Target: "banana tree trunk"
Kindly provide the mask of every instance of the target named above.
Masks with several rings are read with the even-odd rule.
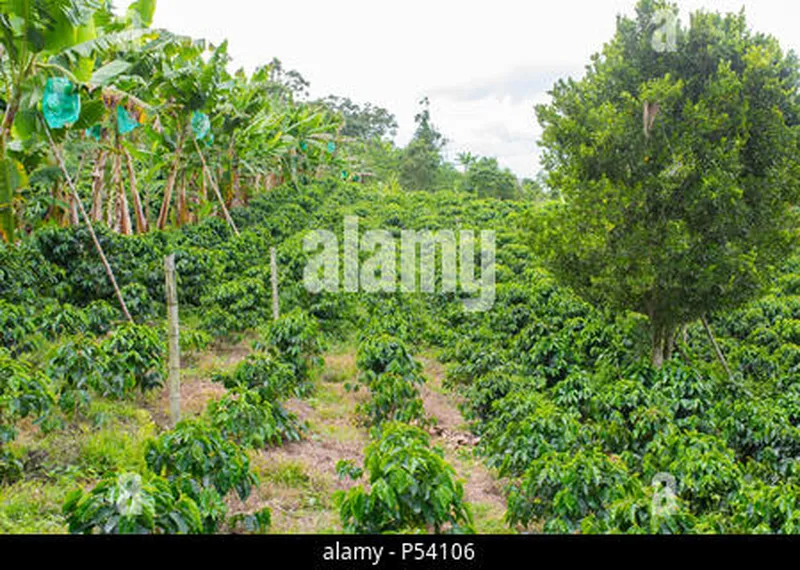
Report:
[[[231,173],[232,203],[236,204],[237,200],[241,203],[245,203],[246,201],[241,199],[240,192],[241,191],[240,176],[238,165],[238,155],[236,151],[236,141],[235,134],[232,138],[229,153]]]
[[[172,167],[168,177],[164,191],[164,195],[160,212],[157,224],[157,229],[162,230],[166,227],[174,189],[180,165],[183,146],[183,133],[179,135]]]
[[[118,213],[118,225],[120,233],[127,236],[132,235],[132,225],[125,187],[122,172],[122,155],[118,145],[118,151],[116,155],[114,173],[118,197],[117,201]]]
[[[208,181],[214,191],[222,209],[225,218],[229,226],[237,237],[240,235],[238,229],[230,215],[229,211],[220,191],[219,187],[215,181],[202,152],[195,139],[193,139],[194,146],[202,165],[204,176],[208,178]]]
[[[187,178],[185,171],[180,179],[178,186],[177,204],[178,212],[177,218],[179,227],[188,223],[189,223],[189,214],[186,194]]]
[[[140,234],[149,232],[147,217],[143,209],[142,202],[138,191],[134,163],[132,158],[128,150],[124,149],[129,178],[131,194],[133,201],[134,209],[136,220],[136,231]]]
[[[105,169],[107,155],[105,149],[99,149],[92,175],[92,198],[91,217],[92,221],[97,222],[102,221],[103,209]]]

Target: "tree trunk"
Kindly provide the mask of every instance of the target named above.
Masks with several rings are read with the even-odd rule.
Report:
[[[270,248],[271,267],[270,271],[271,277],[273,313],[273,320],[276,321],[280,318],[279,291],[279,284],[277,264],[277,252],[275,247]]]
[[[733,380],[733,375],[729,365],[721,348],[717,342],[706,316],[702,316],[702,323],[715,351],[716,356],[728,375],[729,379]]]
[[[136,220],[136,231],[140,234],[149,232],[148,221],[142,205],[140,195],[138,191],[134,164],[132,157],[126,148],[124,151],[125,155],[129,177],[130,187],[133,201]]]
[[[70,192],[69,197],[69,220],[71,226],[76,227],[80,224],[80,220],[76,203],[73,195]]]
[[[106,150],[99,149],[92,175],[92,198],[91,217],[92,221],[97,222],[102,221],[103,211],[103,199],[106,157]]]
[[[674,327],[661,324],[652,323],[652,346],[651,361],[653,366],[657,369],[662,368],[663,364],[671,358],[674,350]]]
[[[118,144],[117,152],[115,157],[114,174],[115,185],[117,189],[117,203],[118,213],[117,217],[118,221],[117,225],[121,234],[127,236],[132,235],[132,223],[128,206],[127,195],[122,174],[122,154],[120,146]]]
[[[239,231],[231,217],[225,202],[222,196],[218,186],[214,180],[206,162],[203,154],[197,143],[195,138],[193,142],[198,155],[202,163],[203,171],[216,195],[222,209],[225,219],[235,235],[239,237]]]
[[[229,147],[229,155],[231,178],[231,184],[232,204],[236,204],[240,197],[240,178],[238,168],[238,156],[236,152],[235,141],[235,135],[231,138],[231,143]]]
[[[103,266],[122,309],[124,315],[129,322],[133,324],[133,320],[129,312],[114,274],[97,237],[90,219],[83,205],[77,190],[70,177],[60,151],[53,139],[49,129],[45,122],[45,129],[51,149],[61,170],[65,177],[69,188],[76,202],[82,217],[87,225],[91,238],[101,260]]]
[[[158,230],[163,230],[166,226],[168,219],[171,202],[179,168],[183,145],[183,136],[182,132],[179,136],[172,167],[168,177],[164,191],[164,195],[157,225]]]
[[[113,170],[114,166],[112,163],[111,186],[107,194],[107,198],[105,206],[105,222],[108,228],[114,231],[118,232],[119,230],[116,223],[118,220],[117,216],[118,206],[117,204],[118,200],[118,195],[115,189],[114,182],[114,174]]]
[[[654,368],[659,369],[663,366],[664,361],[663,346],[663,331],[661,328],[654,325],[652,335],[652,364]]]
[[[201,205],[207,203],[209,199],[206,176],[203,170],[201,177]]]
[[[188,209],[186,193],[186,187],[187,183],[185,171],[178,184],[177,209],[177,219],[179,227],[188,223],[189,222],[188,213]]]

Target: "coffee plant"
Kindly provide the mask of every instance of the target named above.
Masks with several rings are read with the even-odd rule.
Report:
[[[205,531],[200,509],[194,500],[180,492],[177,487],[164,478],[151,476],[144,478],[134,472],[106,477],[88,491],[80,489],[73,491],[65,500],[63,508],[70,534],[199,534]]]
[[[222,383],[228,390],[239,389],[257,391],[264,401],[282,401],[294,397],[303,397],[307,395],[310,387],[307,383],[302,381],[295,376],[294,369],[272,353],[263,351],[251,354],[230,373],[214,373],[213,380]]]
[[[210,403],[208,409],[209,422],[224,436],[247,448],[261,449],[267,446],[277,446],[289,441],[299,441],[307,428],[300,423],[296,416],[284,408],[278,401],[264,399],[259,391],[240,388],[234,388],[221,399]]]
[[[308,379],[312,368],[321,364],[322,360],[320,356],[322,348],[320,341],[319,325],[314,319],[301,310],[295,310],[282,316],[276,321],[265,328],[262,334],[262,340],[263,344],[274,348],[281,359],[292,366],[298,379],[304,381]]]
[[[114,331],[103,342],[101,347],[108,359],[109,364],[108,373],[102,382],[101,389],[104,395],[122,399],[134,390],[138,390],[143,393],[161,387],[164,379],[164,362],[165,348],[156,330],[147,326],[131,324],[124,324]]]
[[[463,484],[456,479],[456,472],[444,459],[441,449],[431,448],[428,435],[419,428],[398,423],[391,423],[384,426],[381,437],[365,449],[364,472],[345,462],[336,466],[341,476],[366,476],[370,487],[369,493],[360,485],[345,493],[341,491],[334,495],[345,530],[358,533],[375,533],[409,531],[470,532],[473,524],[471,512],[464,500]]]

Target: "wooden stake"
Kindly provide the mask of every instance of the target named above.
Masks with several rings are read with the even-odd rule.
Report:
[[[270,250],[271,264],[271,278],[272,290],[273,316],[274,320],[278,320],[280,316],[278,283],[277,262],[277,255],[276,248],[273,246]]]
[[[180,383],[180,332],[177,291],[177,283],[175,267],[175,253],[165,257],[166,296],[168,319],[168,344],[169,354],[168,359],[169,381],[170,420],[173,428],[180,420],[181,408]]]
[[[133,320],[129,312],[122,295],[113,272],[96,235],[92,224],[83,205],[76,188],[70,176],[60,152],[52,137],[50,130],[45,121],[45,128],[52,151],[65,178],[81,214],[86,224],[95,247],[101,259],[102,263],[120,304],[124,315],[129,322],[133,323]]]

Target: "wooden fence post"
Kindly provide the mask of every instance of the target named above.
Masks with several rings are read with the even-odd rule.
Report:
[[[271,263],[271,279],[272,289],[273,317],[277,321],[280,315],[279,298],[277,264],[277,255],[276,248],[272,247],[270,251]]]
[[[166,292],[167,308],[168,315],[169,381],[170,420],[173,427],[177,424],[180,419],[181,410],[180,399],[180,331],[178,306],[177,283],[175,267],[175,253],[165,257]]]

